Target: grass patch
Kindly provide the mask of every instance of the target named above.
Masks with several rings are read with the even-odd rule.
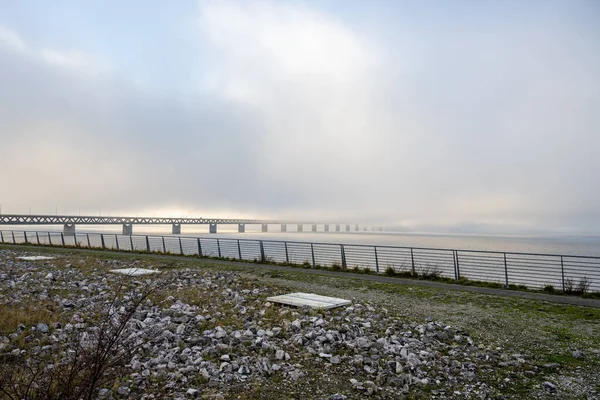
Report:
[[[44,323],[49,325],[56,320],[60,310],[58,305],[51,301],[46,300],[44,301],[33,301],[29,303],[12,305],[10,304],[3,304],[0,314],[0,333],[4,335],[15,332],[21,324],[28,328],[38,323]]]

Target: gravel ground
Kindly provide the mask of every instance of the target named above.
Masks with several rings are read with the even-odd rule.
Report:
[[[17,256],[42,254],[12,250],[0,250],[0,350],[6,362],[44,360],[43,373],[35,380],[43,387],[43,377],[75,361],[74,349],[96,349],[103,339],[101,332],[112,332],[125,320],[116,351],[110,353],[122,361],[107,368],[92,395],[96,398],[211,398],[270,399],[439,398],[597,398],[600,387],[600,310],[431,288],[411,287],[349,279],[209,265],[183,261],[167,262],[128,256],[105,260],[102,255],[51,253],[56,259],[44,261],[21,261]],[[279,306],[266,301],[266,297],[291,291],[302,291],[351,299],[352,306],[326,311]],[[160,275],[133,278],[107,273],[110,268],[144,267],[161,271]],[[0,388],[14,370],[0,372]]]

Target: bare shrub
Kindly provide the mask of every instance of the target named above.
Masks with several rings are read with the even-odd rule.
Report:
[[[591,279],[587,277],[583,276],[585,277],[580,278],[579,282],[574,292],[580,295],[583,295],[587,293],[591,284]]]
[[[442,270],[435,265],[426,265],[420,269],[419,274],[422,277],[428,279],[433,279],[438,278],[442,275]]]
[[[154,285],[147,283],[139,290],[135,290],[122,296],[123,285],[117,289],[109,304],[100,313],[99,324],[93,328],[70,335],[66,342],[40,347],[31,348],[0,355],[0,394],[9,399],[94,399],[96,389],[115,380],[119,371],[130,359],[143,343],[134,335],[127,335],[127,329],[138,308],[154,291]]]
[[[564,281],[564,291],[566,294],[570,294],[574,293],[574,282],[572,278],[566,278]]]

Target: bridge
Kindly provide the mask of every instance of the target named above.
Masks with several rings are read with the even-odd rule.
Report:
[[[261,232],[268,232],[269,225],[280,225],[282,232],[287,232],[287,225],[297,225],[297,232],[304,232],[304,225],[311,225],[311,232],[317,232],[318,225],[323,225],[324,232],[330,232],[330,226],[334,226],[337,233],[345,225],[345,232],[351,231],[351,224],[330,223],[326,222],[273,220],[239,219],[205,218],[172,218],[138,217],[83,216],[55,215],[32,215],[10,214],[0,214],[0,225],[63,225],[64,234],[75,234],[76,225],[122,225],[123,233],[130,236],[133,232],[133,225],[172,225],[172,234],[181,234],[181,225],[209,225],[209,233],[217,233],[217,225],[238,225],[238,232],[243,233],[247,225],[261,225]],[[360,231],[360,224],[354,224],[354,231]],[[367,227],[363,226],[363,230],[368,231]],[[382,227],[376,230],[382,231]]]

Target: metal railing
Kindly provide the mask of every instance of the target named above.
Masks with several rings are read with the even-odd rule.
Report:
[[[58,232],[0,230],[0,243],[49,245],[175,254],[236,259],[250,261],[302,264],[313,267],[366,268],[378,274],[384,274],[390,267],[395,273],[429,274],[459,280],[463,279],[498,283],[505,287],[512,285],[521,285],[536,289],[549,285],[563,291],[576,291],[584,286],[588,292],[600,291],[600,257],[586,256],[504,252],[387,246],[247,239],[144,235],[128,235],[97,233],[78,233],[69,235]]]

